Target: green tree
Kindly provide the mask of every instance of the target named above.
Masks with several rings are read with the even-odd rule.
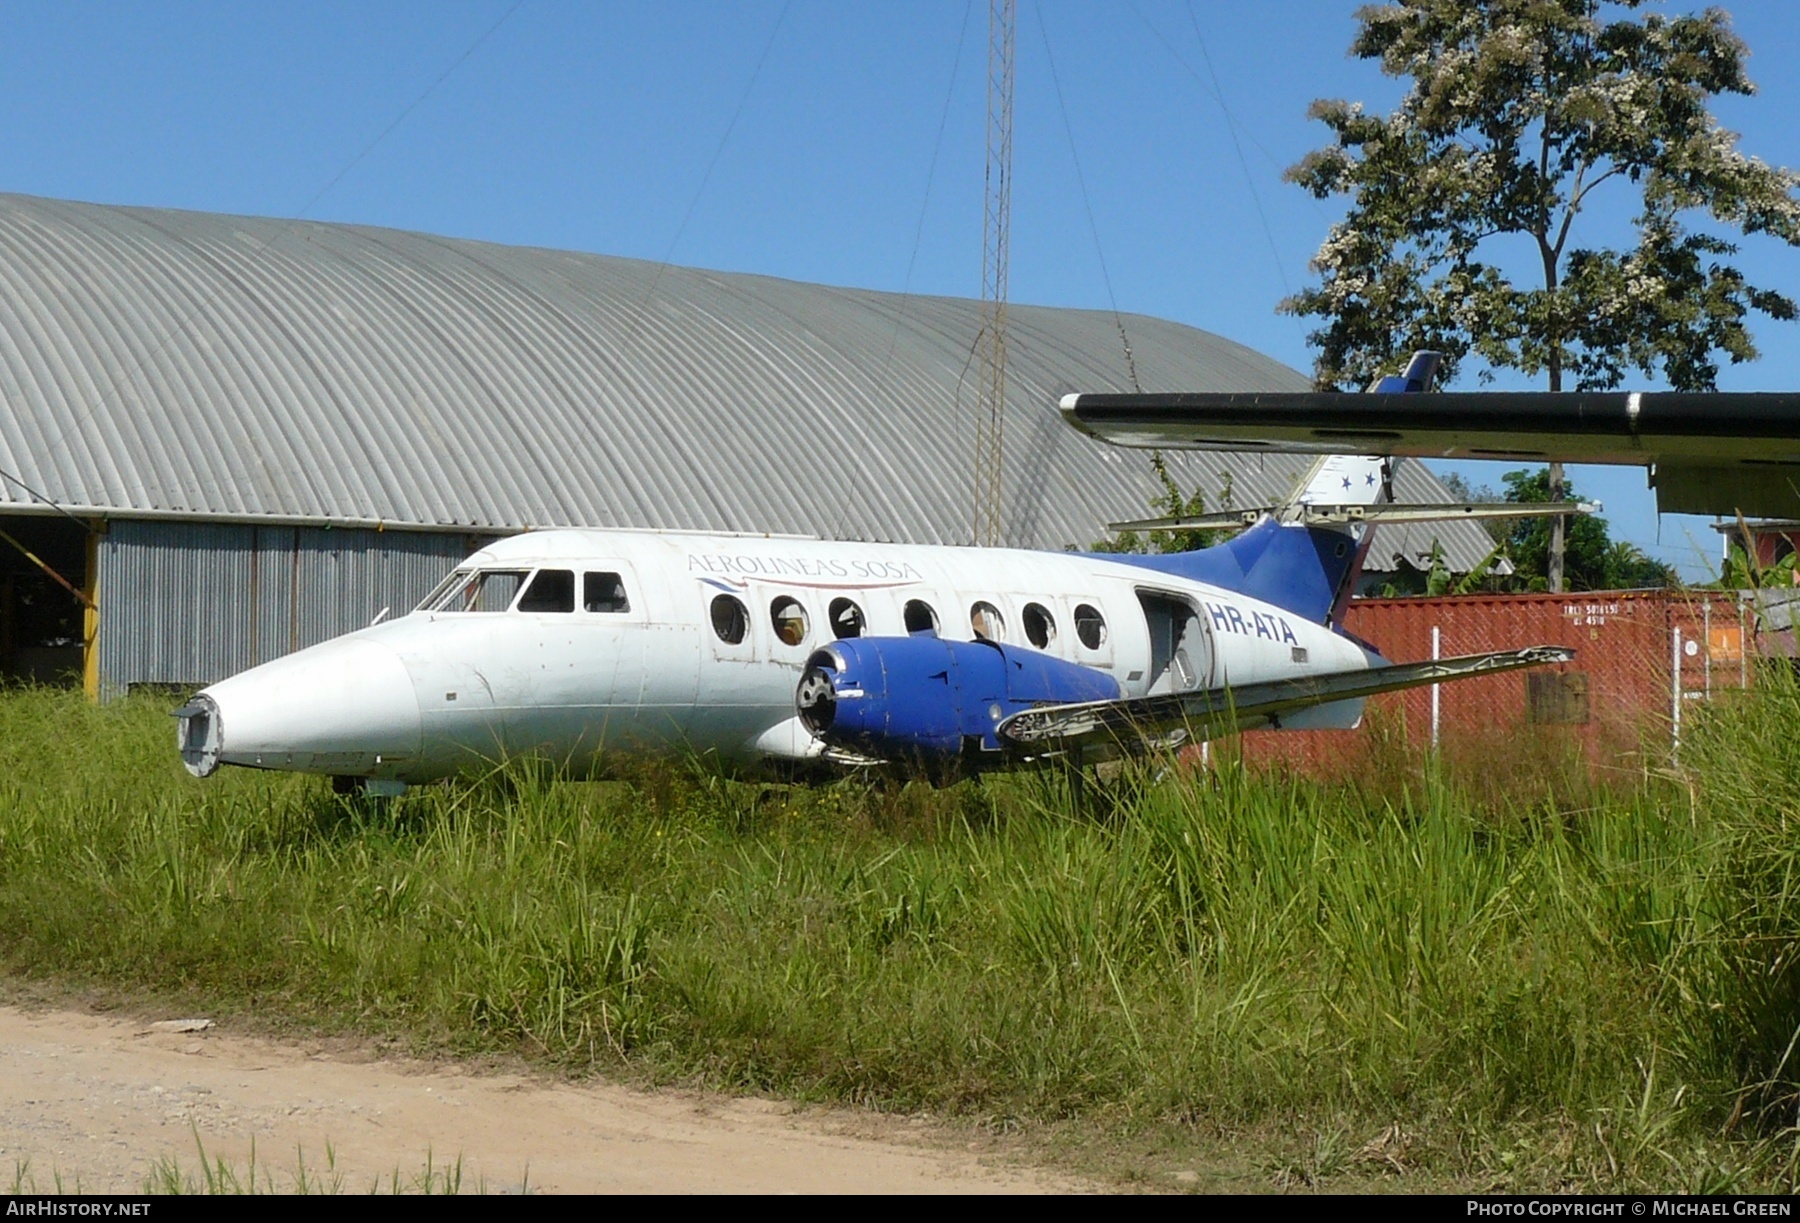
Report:
[[[1579,515],[1558,521],[1566,521],[1565,583],[1578,591],[1678,586],[1680,580],[1672,568],[1648,556],[1630,542],[1612,540],[1606,520],[1596,515]],[[1512,519],[1506,547],[1515,569],[1509,584],[1515,590],[1548,589],[1551,548],[1550,521],[1542,518]],[[1560,496],[1553,496],[1550,473],[1541,468],[1534,471],[1520,470],[1504,474],[1505,502],[1517,504],[1538,504],[1556,500],[1580,500],[1566,484]]]
[[[1484,523],[1496,539],[1496,547],[1474,570],[1459,579],[1450,573],[1436,540],[1425,571],[1402,569],[1379,589],[1383,597],[1474,593],[1478,591],[1511,592],[1550,590],[1548,571],[1551,543],[1550,519],[1538,518],[1485,519]],[[1611,539],[1607,520],[1590,514],[1567,519],[1565,580],[1569,589],[1604,590],[1659,588],[1681,585],[1675,569],[1650,557],[1628,541]],[[1463,499],[1518,504],[1541,504],[1552,500],[1550,472],[1541,469],[1506,472],[1501,496],[1484,487]],[[1555,500],[1580,501],[1572,488],[1566,486]],[[1511,574],[1495,573],[1501,559],[1511,562]],[[1452,483],[1453,491],[1469,492],[1466,482]]]
[[[1719,233],[1763,233],[1800,245],[1799,175],[1746,156],[1709,111],[1709,98],[1754,92],[1744,68],[1747,50],[1721,9],[1677,17],[1637,13],[1644,0],[1403,0],[1361,8],[1352,53],[1411,83],[1400,105],[1388,116],[1367,115],[1359,104],[1321,99],[1310,111],[1335,137],[1289,171],[1289,178],[1319,198],[1348,196],[1346,217],[1331,228],[1313,263],[1321,282],[1282,302],[1283,311],[1324,320],[1309,337],[1316,349],[1315,379],[1321,387],[1353,388],[1391,370],[1414,348],[1441,350],[1445,382],[1473,355],[1484,379],[1503,368],[1543,377],[1549,390],[1615,388],[1632,368],[1681,390],[1712,389],[1721,358],[1740,363],[1758,355],[1745,320],[1754,311],[1782,321],[1796,317],[1793,299],[1752,285],[1726,260],[1737,248]],[[1605,200],[1618,216],[1629,207],[1636,244],[1625,250],[1587,248],[1576,241],[1576,219]],[[1549,527],[1545,575],[1552,590],[1563,586],[1561,526]],[[1561,464],[1552,464],[1547,489],[1563,495]]]
[[[1713,585],[1721,589],[1736,590],[1763,588],[1786,588],[1796,585],[1796,563],[1800,561],[1800,555],[1790,551],[1768,566],[1761,566],[1740,540],[1728,543],[1719,578]]]
[[[1456,472],[1440,474],[1439,479],[1455,502],[1469,504],[1489,504],[1504,501],[1503,496],[1487,485],[1473,486],[1467,478]],[[1478,520],[1493,542],[1498,543],[1507,538],[1510,524],[1506,519],[1485,518]]]
[[[1463,595],[1481,592],[1501,592],[1515,589],[1516,584],[1511,576],[1495,573],[1500,561],[1508,559],[1508,543],[1502,540],[1469,572],[1459,577],[1450,570],[1440,542],[1434,538],[1427,565],[1423,571],[1402,565],[1376,590],[1381,598],[1424,596]]]
[[[1100,552],[1143,554],[1188,552],[1211,546],[1234,534],[1234,529],[1185,528],[1176,530],[1139,532],[1127,530],[1092,544],[1092,550]],[[1162,489],[1148,503],[1162,517],[1189,517],[1207,513],[1204,491],[1198,488],[1189,496],[1184,496],[1167,467],[1166,461],[1160,451],[1153,451],[1150,460],[1152,470]],[[1231,510],[1233,501],[1232,477],[1230,470],[1219,472],[1221,479],[1220,510]]]

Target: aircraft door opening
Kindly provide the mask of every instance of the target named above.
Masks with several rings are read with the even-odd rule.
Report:
[[[1188,600],[1161,593],[1139,590],[1138,595],[1150,640],[1150,664],[1146,677],[1146,695],[1193,691],[1212,686],[1214,656],[1208,623]]]
[[[612,716],[614,710],[637,708],[644,699],[642,672],[650,632],[647,595],[633,567],[619,559],[584,560],[578,573],[580,614],[574,622],[584,634],[581,650],[594,684],[591,697]]]

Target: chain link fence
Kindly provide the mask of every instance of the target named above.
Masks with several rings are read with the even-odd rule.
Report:
[[[1795,611],[1800,610],[1800,589],[1771,591],[1634,591],[1562,594],[1481,595],[1356,600],[1346,615],[1345,628],[1396,664],[1536,645],[1571,646],[1577,654],[1570,664],[1459,681],[1372,698],[1359,729],[1346,731],[1255,731],[1207,746],[1207,761],[1237,755],[1253,766],[1296,770],[1322,779],[1345,778],[1380,764],[1379,758],[1434,750],[1468,762],[1505,758],[1516,766],[1522,746],[1535,758],[1579,759],[1597,773],[1665,767],[1679,755],[1682,728],[1698,705],[1752,687],[1764,666],[1793,664]]]

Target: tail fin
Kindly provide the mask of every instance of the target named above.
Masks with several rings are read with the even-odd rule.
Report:
[[[1113,555],[1113,559],[1235,590],[1314,621],[1339,626],[1360,574],[1377,523],[1595,512],[1592,503],[1532,505],[1393,504],[1390,460],[1378,456],[1326,455],[1311,465],[1286,502],[1276,506],[1110,524],[1113,530],[1167,530],[1222,527],[1247,529],[1226,543],[1192,552],[1161,556]],[[1404,374],[1382,377],[1368,388],[1371,393],[1420,394],[1432,390],[1441,354],[1422,351],[1413,355]]]
[[[1442,355],[1436,352],[1423,350],[1414,353],[1405,372],[1400,375],[1387,375],[1373,382],[1367,389],[1367,393],[1425,393],[1435,389],[1435,379]]]
[[[1240,515],[1255,524],[1221,545],[1183,554],[1115,557],[1148,568],[1233,589],[1317,623],[1340,623],[1368,551],[1373,531],[1359,516],[1343,513],[1337,521],[1323,522],[1311,507],[1330,507],[1335,511],[1392,502],[1391,473],[1388,460],[1380,456],[1330,455],[1321,457],[1306,471],[1285,504]],[[1370,392],[1422,393],[1432,388],[1441,355],[1423,351],[1414,354],[1404,374],[1384,377],[1369,388]],[[1136,528],[1168,526],[1173,520],[1126,524]]]
[[[1302,479],[1288,503],[1299,506],[1345,506],[1374,505],[1393,501],[1390,460],[1383,456],[1330,455],[1321,457]],[[1413,353],[1404,374],[1384,376],[1370,385],[1368,393],[1426,393],[1433,389],[1441,354],[1429,350]]]
[[[1391,501],[1391,480],[1387,460],[1379,456],[1328,455],[1320,457],[1299,481],[1284,507],[1271,507],[1279,515],[1284,508],[1306,506],[1349,506],[1372,505]]]
[[[1326,527],[1286,525],[1267,515],[1225,543],[1190,552],[1158,555],[1104,554],[1105,558],[1233,590],[1316,623],[1328,622],[1338,605],[1340,593],[1351,584],[1362,553],[1361,543],[1346,531]]]

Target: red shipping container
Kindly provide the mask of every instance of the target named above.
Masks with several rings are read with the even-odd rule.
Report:
[[[1361,728],[1351,731],[1254,731],[1215,751],[1239,752],[1247,763],[1295,767],[1315,776],[1336,777],[1367,765],[1371,751],[1397,741],[1415,749],[1436,745],[1480,750],[1482,743],[1528,733],[1550,743],[1565,744],[1596,768],[1641,768],[1664,761],[1679,732],[1677,712],[1721,689],[1739,687],[1750,681],[1751,619],[1732,593],[1633,591],[1568,594],[1483,595],[1356,600],[1347,611],[1345,628],[1396,663],[1540,645],[1569,646],[1577,652],[1572,663],[1453,682],[1371,699]]]

